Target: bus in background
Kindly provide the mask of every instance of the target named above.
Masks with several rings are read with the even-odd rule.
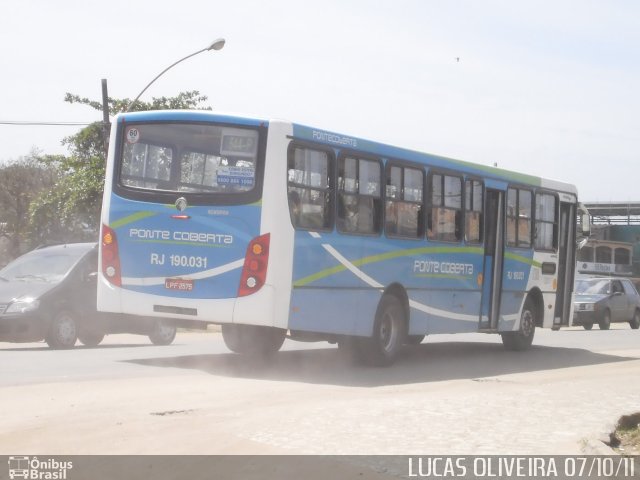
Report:
[[[581,274],[591,275],[612,276],[632,276],[633,272],[633,243],[595,239],[591,238],[586,243],[577,253],[577,272]]]
[[[98,300],[99,310],[173,319],[177,326],[219,324],[228,349],[238,353],[265,354],[277,351],[285,339],[332,342],[372,365],[391,365],[403,345],[418,343],[428,334],[468,332],[499,333],[506,348],[522,351],[531,345],[536,327],[557,328],[570,324],[576,248],[576,217],[581,209],[573,185],[403,149],[288,122],[239,117],[200,111],[154,111],[120,114],[113,123],[102,214]],[[588,215],[583,216],[583,230],[588,228]]]

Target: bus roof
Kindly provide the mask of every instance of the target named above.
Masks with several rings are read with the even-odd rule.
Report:
[[[239,115],[231,113],[216,112],[204,110],[157,110],[151,111],[121,113],[116,118],[116,122],[129,121],[143,122],[166,121],[172,120],[198,122],[214,121],[255,127],[260,126],[265,126],[272,122],[284,122],[292,125],[294,138],[301,140],[322,144],[336,148],[344,148],[383,157],[431,165],[437,168],[459,171],[495,181],[495,186],[505,188],[507,183],[515,183],[544,188],[577,196],[577,188],[572,184],[485,165],[425,153],[311,127],[282,120],[269,120]]]
[[[298,124],[293,124],[294,138],[307,141],[329,145],[333,147],[345,148],[368,153],[386,158],[409,161],[426,164],[439,168],[458,171],[477,176],[494,179],[500,182],[510,182],[539,187],[561,192],[577,195],[577,190],[574,185],[563,182],[489,166],[406,149],[359,138],[336,133]]]

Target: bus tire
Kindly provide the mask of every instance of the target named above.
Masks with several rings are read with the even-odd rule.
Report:
[[[633,317],[629,322],[631,329],[639,329],[640,327],[640,310],[636,309]]]
[[[76,344],[78,329],[75,316],[70,310],[61,310],[56,313],[50,324],[46,335],[45,340],[49,347],[53,349],[70,349]]]
[[[341,356],[349,361],[354,362],[358,362],[362,359],[362,355],[360,351],[360,340],[358,337],[348,336],[343,336],[337,340],[337,344],[339,352]]]
[[[390,295],[385,295],[380,302],[376,314],[372,336],[358,339],[359,346],[358,350],[365,363],[375,366],[388,366],[394,363],[400,350],[405,342],[406,334],[406,321],[404,309],[397,297]]]
[[[425,339],[426,335],[407,335],[405,340],[405,344],[410,345],[419,345]]]
[[[94,347],[100,344],[104,338],[105,334],[97,332],[87,331],[81,331],[78,335],[78,340],[84,345],[88,347]]]
[[[593,327],[593,323],[585,323],[582,325],[585,330],[591,330]]]
[[[154,323],[151,332],[148,336],[151,342],[155,345],[163,346],[170,345],[174,340],[176,336],[177,330],[175,326],[167,324],[160,320]]]
[[[284,342],[287,330],[273,327],[246,325],[223,324],[221,329],[223,338],[225,344],[232,352],[245,355],[253,355],[264,356],[276,353],[281,347]]]
[[[598,322],[600,331],[601,330],[609,330],[611,322],[611,314],[609,310],[605,310],[602,317]]]
[[[529,298],[527,298],[522,310],[519,328],[517,331],[501,333],[502,341],[505,348],[514,351],[522,351],[530,348],[535,334],[536,322],[536,312],[533,301]]]

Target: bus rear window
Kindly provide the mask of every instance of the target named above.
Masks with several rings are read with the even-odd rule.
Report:
[[[194,193],[196,194],[219,193],[239,194],[251,191],[255,188],[258,145],[258,131],[251,129],[212,125],[173,123],[157,124],[129,124],[125,126],[119,182],[120,186],[153,191]]]

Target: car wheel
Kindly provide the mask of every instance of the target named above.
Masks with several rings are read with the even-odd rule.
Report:
[[[156,321],[153,326],[153,329],[149,336],[150,341],[155,345],[170,345],[175,339],[177,330],[175,326],[166,324],[162,321]]]
[[[582,325],[585,330],[591,330],[593,327],[593,323],[586,323]]]
[[[536,311],[533,303],[531,299],[527,297],[521,314],[520,325],[518,331],[507,332],[501,333],[503,344],[506,349],[516,351],[520,351],[528,349],[531,345],[535,334],[536,322]]]
[[[630,326],[632,329],[636,329],[640,328],[640,310],[636,310],[634,313],[634,317],[629,322]]]
[[[95,332],[80,332],[78,336],[78,340],[84,345],[90,347],[94,347],[100,344],[106,335],[101,333]]]
[[[62,310],[55,315],[49,326],[45,340],[49,347],[55,349],[70,349],[75,345],[78,333],[76,320],[74,314],[67,310]]]
[[[600,330],[607,330],[610,328],[611,320],[611,315],[609,310],[605,310],[602,317],[599,321],[599,326]]]

